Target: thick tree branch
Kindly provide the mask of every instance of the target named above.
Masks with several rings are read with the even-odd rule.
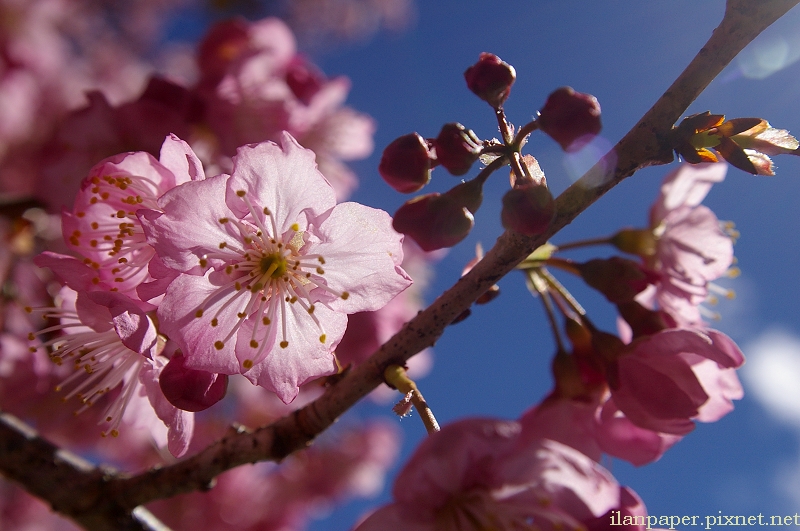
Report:
[[[509,231],[500,236],[496,244],[472,270],[411,321],[366,362],[349,371],[319,399],[290,415],[254,432],[233,432],[195,456],[166,467],[154,469],[133,477],[108,476],[99,471],[89,472],[59,459],[58,450],[39,441],[4,443],[0,450],[4,454],[21,444],[30,446],[28,466],[11,466],[6,455],[0,456],[2,471],[21,483],[33,493],[51,502],[56,509],[74,517],[89,529],[108,529],[109,515],[123,515],[146,502],[208,487],[219,473],[242,464],[265,460],[279,460],[308,444],[354,404],[380,384],[385,367],[394,364],[402,365],[413,355],[435,343],[446,327],[478,297],[511,270],[533,250],[545,242],[614,186],[642,167],[672,162],[673,154],[664,137],[692,102],[737,54],[763,30],[797,4],[800,0],[729,0],[723,21],[687,68],[657,102],[609,153],[585,175],[561,194],[556,201],[557,215],[546,232],[538,237],[525,237]],[[42,487],[42,483],[57,483],[64,480],[75,486],[66,494]],[[82,520],[72,515],[87,512]],[[88,513],[96,513],[97,519],[90,518]]]
[[[0,469],[3,475],[24,485],[27,491],[49,502],[54,510],[71,518],[88,529],[116,531],[170,531],[144,508],[140,507],[132,511],[97,502],[105,493],[105,482],[114,474],[113,470],[100,469],[76,455],[61,449],[39,437],[37,433],[12,415],[0,412]]]

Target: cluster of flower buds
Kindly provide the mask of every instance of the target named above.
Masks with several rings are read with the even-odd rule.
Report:
[[[724,115],[714,115],[707,111],[686,118],[677,126],[672,129],[669,139],[675,152],[687,162],[694,164],[709,162],[716,162],[721,158],[743,171],[756,175],[774,176],[774,169],[770,155],[789,154],[800,155],[800,142],[786,130],[773,128],[767,121],[760,118],[738,118],[726,121]]]
[[[467,237],[474,224],[474,215],[482,200],[482,186],[491,173],[503,165],[510,165],[512,169],[511,188],[502,199],[501,221],[505,228],[529,236],[544,233],[555,215],[555,203],[538,162],[531,155],[520,156],[520,150],[533,130],[540,129],[553,138],[567,151],[577,150],[600,131],[600,106],[593,96],[576,92],[568,87],[560,88],[550,95],[538,118],[520,129],[514,137],[502,107],[517,76],[514,68],[493,54],[482,53],[476,63],[466,70],[464,77],[469,89],[493,108],[503,137],[503,141],[483,141],[472,131],[458,123],[445,124],[436,138],[424,138],[417,132],[398,137],[385,148],[379,166],[379,173],[388,184],[401,193],[414,193],[430,183],[432,169],[440,165],[453,175],[460,176],[469,172],[475,162],[484,155],[491,162],[471,181],[463,182],[447,192],[429,193],[407,201],[394,215],[394,229],[412,238],[426,251],[455,245]]]

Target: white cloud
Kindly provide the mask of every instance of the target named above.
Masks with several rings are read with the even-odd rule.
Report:
[[[743,349],[748,361],[740,372],[747,391],[760,402],[763,407],[778,420],[800,430],[800,338],[784,330],[772,329],[763,333]]]

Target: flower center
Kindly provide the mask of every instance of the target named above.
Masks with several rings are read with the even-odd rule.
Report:
[[[270,277],[273,279],[278,279],[285,275],[287,268],[287,260],[281,253],[275,252],[262,257],[259,265],[261,273],[265,276]]]

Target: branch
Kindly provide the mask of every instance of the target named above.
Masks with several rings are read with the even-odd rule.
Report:
[[[115,531],[170,531],[144,508],[126,509],[98,502],[105,494],[104,487],[114,471],[99,469],[76,455],[61,449],[39,437],[37,433],[12,415],[0,412],[0,469],[5,477],[22,483],[28,492],[50,502],[53,510],[71,518],[88,529]]]
[[[472,270],[406,325],[367,361],[348,372],[320,398],[288,416],[253,432],[233,431],[198,454],[172,465],[154,469],[132,477],[111,476],[98,471],[89,472],[60,459],[60,451],[38,439],[30,442],[28,465],[14,467],[5,454],[23,442],[0,446],[0,466],[3,471],[24,485],[33,493],[50,501],[56,509],[74,517],[89,529],[108,529],[101,516],[121,514],[149,501],[195,490],[207,489],[218,474],[239,465],[265,460],[279,460],[306,446],[340,416],[383,381],[382,374],[388,365],[402,365],[413,355],[435,343],[447,326],[479,296],[614,186],[645,166],[670,163],[674,155],[664,137],[691,103],[737,54],[763,30],[797,4],[800,0],[729,0],[723,20],[704,47],[674,83],[622,140],[579,180],[562,193],[556,200],[557,214],[547,231],[539,236],[529,238],[509,231],[501,235],[496,244]],[[43,488],[42,483],[58,484],[62,481],[72,481],[70,489]],[[81,520],[68,510],[72,507],[82,507],[85,512]]]

